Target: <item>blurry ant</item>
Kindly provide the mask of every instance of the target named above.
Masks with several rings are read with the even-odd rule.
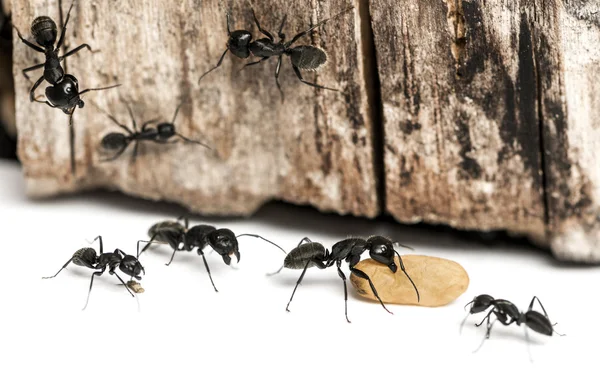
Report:
[[[70,259],[62,267],[55,275],[48,277],[44,277],[41,279],[50,279],[55,277],[72,262],[76,265],[86,267],[96,271],[92,274],[86,303],[83,309],[84,311],[88,304],[95,276],[101,276],[108,267],[110,275],[115,275],[133,297],[135,297],[127,285],[115,271],[117,268],[127,275],[135,278],[141,281],[141,274],[146,272],[138,260],[139,254],[139,249],[137,257],[128,255],[118,248],[112,253],[104,253],[102,237],[98,236],[92,242],[99,241],[100,254],[98,255],[93,248],[82,248],[76,251]]]
[[[237,262],[241,261],[237,237],[248,236],[261,239],[277,247],[286,254],[285,250],[273,242],[255,234],[241,234],[236,236],[231,230],[224,228],[218,229],[213,226],[202,224],[189,228],[189,218],[182,216],[175,221],[163,221],[155,224],[149,229],[148,234],[150,237],[150,241],[138,240],[138,250],[140,241],[147,243],[140,252],[141,255],[153,242],[167,244],[173,249],[173,253],[169,261],[165,266],[169,266],[173,260],[176,252],[190,252],[197,247],[197,254],[202,256],[203,261],[214,290],[218,292],[211,275],[210,270],[203,251],[208,245],[220,255],[226,265],[231,265],[231,255],[236,256]],[[180,220],[184,220],[184,224],[179,223]]]
[[[394,244],[407,248],[412,249],[381,236],[371,236],[367,240],[360,238],[348,238],[333,245],[330,253],[321,243],[311,241],[308,237],[303,238],[295,248],[285,257],[283,266],[276,272],[268,275],[278,274],[284,267],[291,269],[303,269],[302,273],[299,278],[286,308],[287,312],[298,287],[302,281],[307,269],[314,266],[323,269],[336,265],[338,274],[343,281],[344,287],[345,311],[346,320],[350,323],[347,313],[347,305],[348,295],[345,275],[341,269],[341,264],[344,259],[349,265],[350,271],[359,277],[367,280],[375,296],[387,313],[394,314],[386,308],[369,276],[364,272],[354,267],[359,263],[362,253],[368,250],[372,259],[387,266],[394,274],[397,270],[397,266],[394,260],[394,255],[398,256],[400,267],[413,286],[419,302],[420,296],[416,286],[406,271],[400,254],[394,248]]]
[[[13,26],[22,42],[27,46],[36,51],[45,54],[46,62],[22,70],[24,76],[29,80],[28,72],[44,68],[44,73],[34,84],[30,90],[30,101],[45,103],[51,107],[61,109],[66,115],[72,115],[75,107],[84,108],[84,103],[80,97],[89,91],[104,90],[120,86],[120,84],[108,87],[87,89],[79,93],[79,85],[77,79],[72,75],[65,73],[61,65],[61,61],[85,48],[92,52],[91,47],[87,44],[83,44],[59,57],[58,54],[64,42],[65,33],[74,2],[71,3],[58,43],[54,47],[57,37],[57,25],[49,16],[40,16],[34,19],[31,26],[31,32],[38,46],[24,38],[16,26]],[[47,101],[42,101],[35,97],[35,91],[45,79],[50,85],[45,90]]]
[[[480,345],[475,351],[479,350],[485,340],[489,338],[494,322],[490,323],[491,315],[495,315],[497,320],[504,325],[507,326],[514,323],[519,326],[522,324],[526,325],[525,331],[526,339],[528,340],[527,328],[544,335],[551,336],[554,332],[561,336],[565,336],[556,332],[553,327],[557,324],[552,324],[545,309],[537,296],[533,297],[527,311],[523,313],[511,302],[501,299],[494,299],[491,295],[483,294],[476,297],[464,307],[471,305],[469,313],[461,323],[461,331],[465,322],[469,315],[483,312],[491,307],[491,309],[480,323],[476,324],[477,328],[487,320],[487,329],[485,337]],[[535,301],[541,306],[544,315],[532,309]]]
[[[103,161],[112,161],[118,158],[128,147],[131,143],[135,142],[131,161],[135,162],[137,155],[140,142],[147,141],[164,144],[172,144],[178,141],[168,141],[173,137],[178,137],[187,142],[197,144],[209,149],[212,149],[204,143],[189,139],[176,132],[174,123],[180,108],[184,104],[183,100],[177,107],[171,122],[164,122],[151,127],[151,125],[159,120],[154,119],[142,123],[141,130],[138,130],[137,125],[130,106],[126,103],[127,108],[133,125],[133,131],[126,126],[118,122],[114,117],[98,107],[104,113],[117,125],[127,133],[116,132],[112,132],[104,136],[101,142],[101,146],[104,150],[117,153],[112,157]]]
[[[206,72],[200,77],[198,83],[205,76],[220,66],[223,61],[226,54],[229,51],[237,57],[244,59],[249,58],[251,54],[262,59],[248,63],[244,67],[258,64],[272,57],[278,57],[278,62],[275,71],[276,84],[280,92],[282,101],[284,98],[284,94],[278,80],[283,56],[288,55],[297,78],[303,83],[318,88],[335,91],[339,89],[330,88],[306,81],[303,77],[300,70],[316,70],[327,62],[327,56],[324,50],[317,47],[308,45],[303,45],[292,47],[292,44],[305,35],[329,21],[355,8],[351,7],[331,17],[320,22],[306,30],[297,34],[290,41],[285,42],[286,36],[282,31],[288,15],[284,16],[278,32],[278,36],[280,40],[276,42],[272,34],[261,27],[253,8],[252,13],[255,22],[260,32],[267,37],[252,41],[252,34],[246,30],[240,30],[230,31],[230,17],[228,12],[226,16],[227,20],[227,30],[229,38],[226,44],[227,48],[215,66]]]

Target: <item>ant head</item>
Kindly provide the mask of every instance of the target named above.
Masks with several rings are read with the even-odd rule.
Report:
[[[123,147],[127,145],[127,139],[125,135],[121,133],[113,132],[115,133],[110,133],[103,137],[101,144],[102,148],[109,151],[114,151],[122,149]]]
[[[119,268],[125,274],[136,278],[137,280],[141,280],[141,276],[142,272],[145,276],[145,271],[143,267],[136,257],[129,255],[125,255],[121,261]]]
[[[57,38],[57,27],[55,22],[50,18],[46,16],[41,16],[34,19],[31,28],[31,32],[35,39],[37,43],[45,48],[52,48]]]
[[[173,124],[172,123],[168,123],[164,122],[166,123],[161,123],[157,125],[156,129],[158,133],[158,136],[160,140],[167,140],[172,137],[175,133],[175,128]]]
[[[366,247],[369,251],[370,257],[376,261],[385,265],[389,267],[391,271],[395,273],[397,270],[397,266],[394,261],[394,256],[395,252],[392,241],[384,237],[380,236],[374,236],[367,239],[367,243]]]
[[[488,308],[493,305],[494,299],[491,295],[484,294],[476,296],[469,304],[468,302],[467,307],[470,303],[471,304],[470,313],[472,314],[479,313],[484,311]]]
[[[236,57],[244,59],[249,57],[250,55],[249,45],[252,39],[252,34],[245,30],[238,30],[231,32],[227,45],[227,47]]]
[[[240,254],[238,246],[238,242],[235,234],[231,230],[227,229],[219,229],[210,233],[208,236],[209,245],[218,253],[221,255],[225,263],[228,265],[231,263],[231,255],[235,255],[238,263],[240,259]]]
[[[53,86],[48,86],[46,89],[46,96],[48,100],[53,106],[60,107],[66,114],[70,114],[75,106],[82,108],[85,105],[79,96],[78,80],[72,75],[66,74],[60,82]]]

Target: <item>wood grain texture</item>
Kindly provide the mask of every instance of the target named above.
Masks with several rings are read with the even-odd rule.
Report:
[[[524,1],[446,1],[418,2],[404,0],[370,2],[382,91],[385,135],[386,209],[400,221],[442,223],[466,229],[487,230],[504,229],[544,239],[545,232],[543,195],[533,59],[530,34]]]
[[[549,243],[556,256],[570,260],[600,262],[599,159],[594,150],[598,144],[598,111],[600,103],[598,76],[600,61],[598,48],[600,19],[597,5],[580,1],[540,0],[500,1],[457,0],[414,1],[371,1],[371,11],[381,84],[385,138],[386,209],[401,222],[444,223],[460,228],[480,230],[506,229],[518,235],[526,235],[541,243]]]
[[[550,243],[556,256],[562,259],[576,261],[600,262],[600,160],[596,150],[600,145],[600,53],[600,3],[576,0],[562,1],[546,1],[536,0],[536,8],[540,13],[536,20],[536,52],[543,75],[540,81],[540,104],[544,127],[543,137],[546,160],[545,173],[547,178],[548,214],[548,228],[552,235]]]
[[[68,60],[68,71],[79,78],[81,89],[122,83],[121,88],[85,95],[86,107],[75,112],[77,175],[73,179],[70,174],[67,118],[61,111],[27,101],[28,82],[21,77],[20,70],[31,65],[42,57],[20,43],[16,44],[14,71],[16,82],[20,158],[23,163],[28,195],[40,197],[98,187],[115,189],[143,198],[172,201],[204,214],[250,214],[270,198],[315,206],[319,209],[372,217],[379,213],[372,147],[372,125],[366,93],[359,19],[355,11],[347,13],[297,42],[322,47],[328,54],[328,63],[316,73],[304,72],[306,78],[319,84],[339,88],[341,92],[318,90],[303,84],[294,75],[288,57],[284,59],[280,79],[286,98],[282,104],[275,83],[276,58],[240,71],[246,61],[228,55],[220,68],[197,83],[199,76],[217,63],[227,43],[226,12],[231,12],[232,29],[250,29],[256,38],[261,37],[251,18],[251,4],[255,10],[263,27],[275,33],[285,13],[289,16],[285,29],[288,38],[318,22],[353,5],[343,1],[263,1],[252,4],[248,1],[181,1],[175,7],[171,1],[125,1],[113,2],[80,0],[75,4],[66,38],[71,48],[87,41],[99,53],[82,51]],[[200,147],[181,145],[163,149],[147,144],[135,164],[130,164],[131,149],[117,162],[101,163],[97,145],[103,136],[117,128],[91,102],[113,114],[121,122],[130,124],[125,105],[119,101],[119,96],[131,102],[138,122],[155,118],[170,120],[177,105],[183,98],[190,97],[192,104],[183,106],[175,125],[187,137],[200,138],[216,150],[214,154]],[[58,20],[57,1],[34,1],[14,0],[14,23],[28,35],[30,22],[38,15],[48,15]],[[71,3],[64,1],[64,13]]]

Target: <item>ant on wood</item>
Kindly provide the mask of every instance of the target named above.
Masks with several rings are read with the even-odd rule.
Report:
[[[364,272],[355,267],[360,260],[361,254],[368,250],[372,259],[387,266],[394,274],[397,270],[397,266],[394,260],[394,255],[398,256],[400,267],[414,287],[419,302],[420,296],[416,286],[406,271],[400,254],[394,248],[394,242],[382,236],[372,236],[367,239],[357,238],[351,238],[345,239],[333,245],[330,253],[321,243],[311,241],[308,237],[303,238],[295,248],[285,257],[283,266],[276,272],[268,275],[274,275],[278,273],[285,267],[291,269],[299,269],[303,270],[297,282],[286,308],[287,312],[298,287],[301,283],[308,268],[316,266],[321,270],[336,265],[338,274],[343,281],[344,287],[345,311],[346,320],[350,323],[347,313],[347,303],[348,295],[345,275],[341,269],[341,264],[344,259],[349,265],[350,271],[359,277],[367,280],[375,296],[386,311],[392,314],[385,306],[369,276]],[[400,246],[411,249],[411,248],[395,243]]]
[[[88,304],[95,276],[101,276],[108,267],[110,275],[115,275],[133,297],[135,295],[130,291],[129,287],[116,272],[117,268],[127,275],[135,278],[141,281],[141,274],[145,274],[145,269],[138,260],[139,254],[139,249],[136,257],[129,255],[118,249],[111,253],[104,253],[102,237],[98,236],[92,242],[99,241],[99,248],[100,252],[99,256],[93,248],[82,248],[76,251],[70,259],[62,267],[55,275],[48,277],[44,277],[41,279],[50,279],[55,277],[72,262],[76,265],[86,267],[96,271],[92,274],[86,303],[83,309],[84,311]]]
[[[92,52],[91,47],[87,44],[83,44],[59,57],[58,54],[64,42],[65,33],[74,1],[70,7],[57,44],[54,47],[57,37],[57,25],[49,16],[40,16],[34,19],[31,26],[31,32],[38,46],[24,38],[16,26],[13,26],[22,42],[27,46],[36,51],[45,54],[46,63],[36,65],[23,70],[23,75],[29,80],[28,72],[44,68],[44,73],[33,85],[30,90],[30,102],[44,103],[51,107],[60,109],[69,116],[71,159],[71,173],[75,175],[75,156],[74,149],[75,135],[73,125],[73,116],[75,109],[84,107],[84,102],[80,97],[87,92],[110,89],[120,86],[122,84],[99,88],[90,88],[79,92],[79,82],[74,75],[66,74],[61,65],[61,61],[85,48]],[[45,90],[46,100],[39,100],[35,95],[35,91],[45,79],[50,85]]]
[[[557,332],[553,328],[556,324],[552,324],[545,309],[537,296],[533,297],[526,312],[520,312],[518,308],[511,302],[501,299],[494,299],[491,295],[483,294],[477,296],[464,307],[471,305],[469,312],[461,324],[460,328],[461,330],[465,322],[469,315],[483,312],[491,307],[491,309],[480,323],[476,324],[477,328],[487,320],[486,328],[487,328],[485,337],[480,345],[475,351],[479,350],[485,340],[489,338],[492,327],[497,319],[502,324],[506,326],[510,325],[514,323],[519,326],[522,324],[526,325],[525,331],[526,339],[528,339],[527,328],[544,335],[551,336],[554,332],[561,336],[565,336]],[[532,309],[535,301],[539,304],[544,314],[540,313]],[[496,315],[496,320],[490,324],[491,315]]]
[[[150,241],[138,240],[138,250],[140,241],[148,244],[140,251],[140,255],[154,242],[167,244],[173,249],[173,253],[169,261],[165,266],[169,266],[173,260],[176,252],[190,252],[197,247],[197,254],[202,256],[203,261],[214,290],[218,292],[211,275],[209,267],[204,254],[204,249],[208,246],[220,255],[226,265],[231,265],[231,256],[235,256],[238,263],[240,260],[240,255],[237,237],[248,236],[261,239],[275,246],[281,250],[286,254],[285,250],[273,242],[255,234],[241,234],[236,236],[230,229],[223,228],[219,229],[213,226],[202,224],[189,227],[189,218],[182,216],[175,221],[164,221],[156,223],[149,229],[148,234],[150,237]],[[179,223],[180,219],[184,221],[184,224]]]
[[[258,64],[272,57],[279,57],[275,71],[275,77],[277,86],[280,91],[282,102],[284,98],[283,91],[278,81],[283,55],[289,56],[294,71],[299,80],[303,83],[317,88],[338,91],[338,89],[331,88],[312,83],[304,79],[300,70],[316,70],[327,62],[327,56],[324,50],[314,46],[307,45],[303,45],[292,47],[295,42],[305,35],[329,21],[355,8],[351,7],[331,17],[320,22],[306,30],[295,35],[290,41],[286,42],[286,36],[283,32],[283,28],[287,18],[287,15],[283,17],[278,33],[279,41],[276,41],[271,33],[261,27],[253,8],[252,13],[255,22],[260,32],[267,37],[252,41],[253,37],[249,31],[245,30],[236,30],[231,33],[230,26],[230,17],[228,12],[226,16],[228,37],[227,48],[220,58],[216,66],[207,71],[200,77],[198,82],[208,74],[220,66],[223,61],[226,54],[230,52],[239,58],[246,59],[253,55],[262,59],[253,62],[247,63],[244,67]]]
[[[128,148],[131,143],[135,142],[132,158],[133,163],[136,159],[139,145],[142,141],[146,141],[163,144],[172,144],[178,142],[177,140],[173,141],[168,141],[174,137],[178,137],[186,142],[200,145],[211,150],[209,146],[200,142],[185,137],[176,131],[174,124],[179,111],[184,102],[182,101],[177,107],[171,122],[164,122],[151,126],[159,120],[154,119],[142,123],[141,130],[138,130],[137,125],[130,106],[126,103],[127,108],[132,122],[133,130],[117,121],[114,117],[98,107],[112,121],[127,133],[117,132],[112,132],[104,136],[101,142],[101,147],[105,150],[111,152],[116,152],[115,155],[104,161],[112,161],[116,159]]]
[[[49,16],[40,16],[34,19],[31,26],[31,32],[38,46],[24,38],[16,26],[13,26],[22,42],[27,46],[36,51],[45,54],[46,62],[22,70],[24,76],[29,80],[28,72],[44,68],[44,73],[34,84],[30,90],[30,101],[45,103],[51,107],[60,109],[66,114],[72,116],[75,107],[84,108],[84,103],[80,96],[90,91],[103,90],[120,86],[120,84],[101,88],[91,88],[79,92],[78,80],[72,75],[65,73],[61,65],[61,61],[85,48],[92,52],[91,47],[87,44],[83,44],[59,57],[58,54],[64,42],[65,33],[74,1],[70,7],[57,44],[57,25]],[[45,79],[50,85],[45,90],[47,101],[38,100],[35,96],[35,91]]]

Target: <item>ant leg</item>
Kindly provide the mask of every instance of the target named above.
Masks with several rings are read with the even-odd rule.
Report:
[[[111,272],[111,274],[114,274],[121,282],[125,287],[129,293],[130,293],[132,297],[136,297],[135,296],[131,291],[124,281],[120,277],[116,272]]]
[[[297,289],[303,279],[304,276],[308,267],[311,262],[309,259],[306,264],[297,282],[289,301],[286,307],[286,311],[289,312],[290,312],[289,307],[291,303]]]
[[[73,258],[72,258],[68,260],[55,275],[48,277],[42,277],[42,279],[48,279],[56,277],[60,272],[64,269],[72,262]]]
[[[283,18],[278,33],[279,39],[280,37],[280,42],[282,42],[282,44],[285,40],[285,34],[283,34],[283,31],[284,25],[287,19],[287,13]]]
[[[92,48],[87,44],[83,44],[71,50],[64,54],[63,56],[59,57],[59,61],[61,61],[66,58],[70,56],[75,54],[81,50],[81,49],[86,48],[91,52],[93,53]]]
[[[332,88],[327,87],[323,86],[313,83],[307,81],[303,78],[299,69],[299,68],[293,65],[292,66],[296,74],[300,81],[308,85],[318,88],[335,91],[339,91],[338,89]]]
[[[312,242],[311,239],[307,238],[309,237],[304,237],[304,239],[303,237],[299,243],[298,243],[297,247],[298,247],[304,243],[305,242],[309,243]]]
[[[467,319],[471,314],[470,311],[465,317],[461,323],[459,329],[459,334],[462,334],[462,330],[465,323]]]
[[[355,274],[355,275],[359,277],[367,280],[375,296],[379,301],[382,306],[388,313],[393,314],[392,312],[388,310],[379,296],[373,283],[368,275],[362,271],[353,267],[350,267],[351,272]]]
[[[198,79],[198,83],[208,74],[217,68],[221,65],[223,61],[225,56],[229,50],[230,49],[226,49],[220,58],[217,64],[212,68],[207,71]]]
[[[482,320],[480,323],[474,325],[477,327],[481,326],[487,319],[489,323],[489,317],[490,319],[491,315],[494,311],[494,309],[493,309],[488,312],[488,313]]]
[[[192,143],[203,146],[204,147],[210,150],[212,150],[212,148],[205,144],[198,141],[187,138],[182,135],[178,133],[176,133],[176,136],[182,139],[186,142]]]
[[[39,102],[43,102],[45,101],[40,101],[35,98],[35,91],[44,80],[44,76],[41,76],[34,84],[30,90],[30,102],[36,101]]]
[[[488,339],[492,328],[496,320],[490,324],[489,323],[489,319],[488,317],[488,322],[486,334],[482,341],[477,349],[472,352],[475,353],[483,346],[483,344],[487,338]]]
[[[341,261],[337,261],[337,268],[338,274],[343,281],[344,289],[345,309],[345,313],[346,319],[348,323],[351,323],[349,319],[348,318],[347,311],[347,307],[348,295],[346,281],[346,277],[342,270],[341,269]]]
[[[189,217],[188,219],[187,215],[181,215],[183,216],[179,216],[176,221],[184,220],[184,225],[186,229],[189,227]]]
[[[22,70],[23,75],[26,79],[30,81],[30,79],[28,75],[27,76],[27,72],[33,71],[44,67],[46,63],[42,63]]]
[[[291,41],[286,44],[286,47],[288,47],[296,41],[307,34],[311,31],[331,20],[332,20],[345,13],[355,8],[351,7],[331,17],[320,22],[315,25],[304,31],[299,33],[293,37]]]
[[[131,159],[132,163],[135,163],[137,157],[139,144],[139,140],[138,142],[137,140],[134,146],[132,157]]]
[[[261,33],[268,37],[271,42],[274,42],[274,38],[271,33],[270,33],[262,28],[256,16],[253,8],[251,9],[254,20],[258,28]]]
[[[70,18],[70,14],[74,4],[74,1],[72,2],[67,14],[64,25],[62,27],[61,34],[58,42],[56,48],[56,50],[59,50],[61,47],[64,41],[65,32],[67,27],[68,22]],[[62,11],[61,9],[61,13],[62,15]]]
[[[260,63],[268,59],[270,57],[264,57],[259,60],[248,63],[245,64],[240,70],[240,71],[249,66],[255,65]]]
[[[138,240],[137,245],[138,259],[140,255],[153,243],[155,236],[153,236],[150,241],[140,240]],[[147,243],[146,246],[144,246],[140,252],[139,245],[140,247],[140,242]]]
[[[208,274],[213,287],[216,292],[218,292],[218,291],[215,285],[207,262],[205,256],[203,252],[199,249],[198,252],[199,255],[201,255]]]
[[[89,287],[88,294],[84,308],[81,310],[85,310],[89,302],[89,298],[91,293],[92,288],[95,275],[96,276],[101,276],[104,272],[106,269],[106,267],[100,271],[94,272],[91,277],[90,285]]]
[[[18,36],[24,44],[33,49],[39,52],[44,53],[45,51],[44,49],[26,40],[21,34],[19,30],[16,26],[13,25],[13,27],[16,31]]]
[[[114,116],[110,114],[106,111],[97,105],[93,102],[91,103],[108,117],[111,121],[124,130],[127,131],[128,134],[133,135],[134,133],[127,127],[119,122]]]
[[[280,71],[282,60],[283,55],[280,55],[278,59],[278,61],[275,72],[276,84],[281,96],[281,100],[283,103],[284,99],[284,95],[283,91],[281,87],[278,79]]]
[[[399,259],[399,261],[400,267],[411,283],[416,292],[418,300],[419,303],[420,301],[420,295],[418,290],[415,284],[411,278],[406,271],[406,270],[401,257],[399,253],[394,250]]]
[[[171,257],[169,262],[164,265],[169,266],[172,262],[174,258],[175,254],[178,251],[174,249],[173,252],[172,256]]]

